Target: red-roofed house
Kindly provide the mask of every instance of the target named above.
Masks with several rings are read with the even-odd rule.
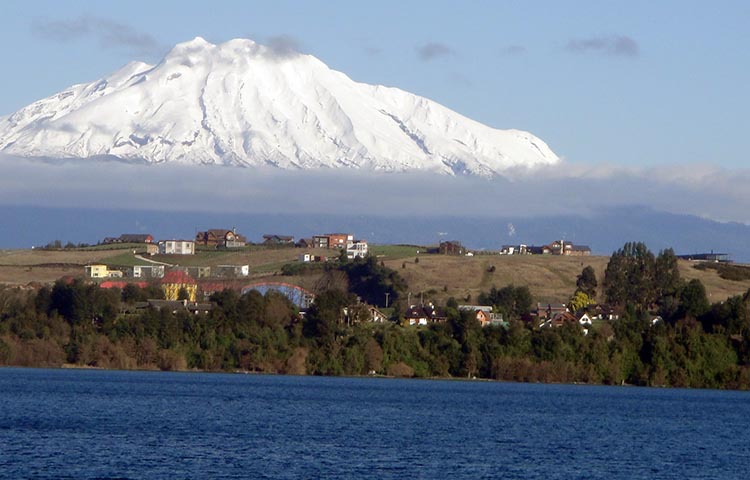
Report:
[[[164,291],[166,300],[178,300],[179,298],[180,291],[184,289],[188,296],[187,300],[194,302],[196,301],[197,293],[197,282],[186,272],[179,270],[171,270],[164,275],[160,282],[162,290]]]

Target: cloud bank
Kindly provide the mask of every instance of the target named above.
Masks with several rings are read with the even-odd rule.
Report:
[[[727,170],[709,166],[668,166],[645,169],[563,163],[559,166],[537,170],[510,170],[506,178],[489,179],[445,176],[429,173],[374,173],[370,171],[340,170],[291,171],[209,166],[135,165],[114,161],[89,160],[50,162],[0,156],[0,205],[19,205],[239,213],[324,213],[354,215],[409,216],[449,215],[475,217],[577,215],[592,215],[604,208],[640,205],[664,212],[694,215],[715,220],[750,223],[750,170]]]
[[[570,39],[565,48],[569,51],[576,53],[598,53],[611,56],[624,57],[637,57],[640,53],[640,48],[637,42],[631,37],[624,35],[613,35],[609,36],[601,36],[578,39]]]
[[[32,32],[40,38],[56,42],[69,42],[81,39],[91,38],[96,40],[102,48],[111,49],[123,49],[130,53],[141,54],[163,54],[164,48],[152,35],[141,32],[130,26],[111,19],[95,16],[85,15],[73,19],[59,20],[37,20],[32,25]]]
[[[423,61],[429,61],[440,58],[450,56],[455,54],[454,50],[446,44],[435,42],[430,42],[416,48],[416,52],[419,59]]]

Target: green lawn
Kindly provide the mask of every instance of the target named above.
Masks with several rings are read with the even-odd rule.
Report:
[[[398,259],[412,257],[416,257],[419,251],[421,253],[425,253],[427,248],[423,246],[407,245],[371,245],[369,248],[369,253],[377,257],[384,257],[387,259]]]
[[[101,260],[100,263],[106,264],[109,267],[131,267],[137,265],[143,265],[148,263],[142,260],[138,259],[132,254],[132,249],[129,252],[116,255]]]

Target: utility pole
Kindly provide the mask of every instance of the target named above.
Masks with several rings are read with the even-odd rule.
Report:
[[[386,299],[385,304],[385,308],[388,308],[390,292],[386,292],[385,295]]]

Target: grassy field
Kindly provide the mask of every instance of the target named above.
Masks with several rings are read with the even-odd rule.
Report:
[[[422,295],[424,299],[442,303],[451,296],[463,302],[475,302],[480,292],[489,290],[492,286],[527,285],[536,299],[542,302],[565,302],[575,289],[576,277],[586,265],[592,265],[601,284],[609,257],[505,256],[494,255],[460,256],[431,255],[417,252],[424,251],[423,247],[398,245],[372,246],[371,251],[384,264],[398,271],[407,281],[413,300]],[[30,282],[50,283],[63,276],[83,276],[85,264],[104,263],[111,266],[133,266],[147,263],[133,256],[132,249],[125,248],[120,250],[88,249],[55,251],[39,250],[0,250],[0,284],[13,284],[24,285]],[[292,277],[279,277],[283,264],[295,262],[302,250],[290,248],[272,249],[256,248],[233,251],[200,251],[194,256],[160,255],[146,258],[161,262],[186,266],[249,265],[253,280],[272,278],[310,288],[316,284],[321,274]],[[698,270],[689,261],[680,261],[680,271],[684,279],[700,279],[705,286],[711,302],[721,301],[730,296],[745,293],[750,287],[750,280],[734,281],[721,279],[714,269]],[[313,250],[308,253],[335,258],[337,253],[325,250]]]

